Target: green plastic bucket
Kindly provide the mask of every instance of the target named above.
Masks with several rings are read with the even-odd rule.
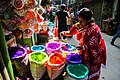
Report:
[[[39,80],[44,74],[46,70],[46,68],[45,64],[48,58],[48,55],[45,53],[40,51],[38,52],[32,52],[29,56],[30,68],[32,75],[35,80]]]
[[[67,65],[66,69],[67,73],[71,78],[79,80],[84,80],[88,75],[89,71],[87,67],[85,65],[81,64],[71,64]]]

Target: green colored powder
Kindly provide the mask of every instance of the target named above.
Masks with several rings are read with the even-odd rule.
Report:
[[[31,59],[37,62],[42,62],[42,59],[43,61],[46,56],[47,55],[45,55],[40,52],[37,52],[31,55]]]
[[[69,71],[73,74],[79,77],[80,76],[84,75],[86,71],[85,67],[82,65],[71,65],[73,66],[69,66]]]

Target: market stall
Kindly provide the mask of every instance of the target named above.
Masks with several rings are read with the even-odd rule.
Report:
[[[63,78],[67,75],[62,75],[65,71],[70,77],[75,78],[77,78],[70,75],[68,74],[74,74],[74,72],[70,72],[70,69],[68,60],[69,58],[69,61],[76,62],[73,60],[78,60],[77,63],[74,64],[72,63],[73,65],[77,64],[81,64],[77,66],[83,68],[87,69],[80,75],[79,76],[76,70],[75,75],[78,75],[79,79],[84,79],[88,74],[88,69],[84,66],[81,67],[80,65],[82,65],[82,59],[78,53],[78,50],[73,46],[68,43],[64,40],[60,40],[56,38],[57,36],[57,30],[58,29],[54,28],[54,24],[48,20],[45,19],[42,14],[46,13],[45,12],[45,8],[42,7],[44,6],[39,5],[41,1],[42,0],[17,0],[13,0],[10,2],[7,3],[10,4],[2,14],[4,14],[4,16],[1,16],[1,18],[0,22],[4,32],[5,36],[5,41],[7,45],[5,45],[9,48],[6,48],[6,53],[8,60],[12,63],[8,65],[11,69],[9,70],[9,76],[11,77],[11,80],[15,80],[13,79],[19,80],[19,79],[26,80],[24,79],[31,80],[49,80],[47,79],[53,80],[57,79],[60,80],[65,79]],[[14,74],[14,79],[12,75],[10,75],[11,74]],[[83,75],[85,76],[81,77],[79,77]],[[69,67],[67,69],[67,65]],[[13,73],[12,72],[12,68],[13,69]],[[48,7],[48,6],[49,5],[45,6]],[[72,55],[68,55],[69,54],[70,54]]]

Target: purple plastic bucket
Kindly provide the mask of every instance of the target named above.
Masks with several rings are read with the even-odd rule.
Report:
[[[82,58],[79,54],[73,53],[69,53],[71,54],[67,54],[66,57],[66,62],[69,64],[80,64],[82,62]]]

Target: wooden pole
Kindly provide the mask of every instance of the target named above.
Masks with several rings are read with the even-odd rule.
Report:
[[[8,49],[6,43],[5,36],[4,36],[2,24],[0,22],[0,49],[2,57],[8,72],[8,74],[10,78],[10,80],[15,80],[13,70],[11,61],[9,56]]]

